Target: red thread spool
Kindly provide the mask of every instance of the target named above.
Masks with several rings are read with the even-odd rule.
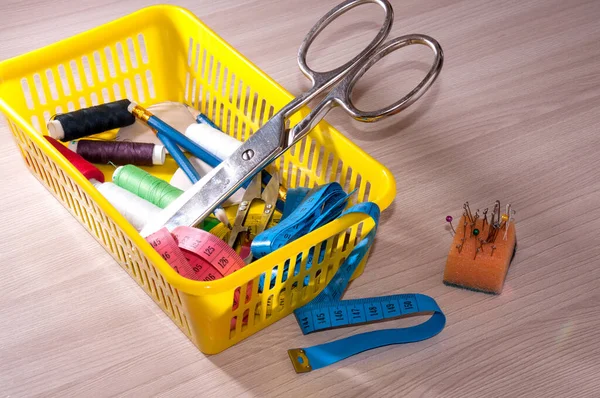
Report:
[[[49,136],[44,136],[48,142],[54,146],[73,166],[79,170],[84,177],[89,180],[93,179],[99,182],[103,183],[105,180],[104,174],[96,167],[82,157],[78,154],[72,151],[53,138]]]

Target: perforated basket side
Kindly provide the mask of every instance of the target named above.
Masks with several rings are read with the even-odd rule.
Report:
[[[0,63],[0,108],[7,116],[11,130],[29,169],[86,228],[156,302],[193,342],[205,353],[219,352],[280,319],[316,295],[327,283],[343,259],[370,226],[356,219],[339,220],[281,249],[226,278],[210,283],[191,281],[177,275],[102,196],[39,135],[46,133],[45,123],[54,113],[128,97],[139,102],[181,101],[198,108],[215,120],[222,130],[239,139],[244,139],[255,132],[271,115],[291,98],[289,94],[223,41],[187,11],[171,6],[153,6],[35,52]],[[373,200],[385,209],[395,195],[394,180],[386,169],[328,124],[323,121],[301,142],[277,160],[276,164],[287,187],[309,186],[337,180],[347,190],[358,189],[354,201]],[[297,275],[284,281],[280,277],[259,296],[256,290],[260,276],[268,277],[274,269],[281,270],[287,264],[301,269]],[[327,254],[321,262],[306,270],[307,254],[321,245],[327,245]],[[168,179],[178,166],[172,161],[163,166],[144,168],[154,175]],[[250,299],[233,308],[233,300],[236,289],[243,295],[247,290],[252,293]],[[102,168],[109,180],[113,170],[110,165]],[[303,110],[290,121],[294,125],[307,110]],[[307,276],[310,283],[304,288],[303,281]],[[108,132],[100,137],[112,138]],[[247,315],[248,323],[240,322]]]

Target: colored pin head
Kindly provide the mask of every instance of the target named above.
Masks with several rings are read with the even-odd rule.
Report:
[[[446,217],[446,221],[449,223],[452,230],[454,234],[456,234],[455,230],[452,224],[453,218],[453,217],[449,215]]]
[[[478,236],[480,232],[479,229],[474,229],[473,231],[473,235],[476,236]]]

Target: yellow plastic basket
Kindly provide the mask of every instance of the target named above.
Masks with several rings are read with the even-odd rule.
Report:
[[[287,315],[316,296],[326,284],[361,236],[373,227],[373,222],[356,214],[345,216],[301,238],[223,279],[211,282],[192,281],[178,275],[92,185],[41,136],[47,134],[46,123],[52,115],[126,97],[145,105],[166,101],[184,102],[201,110],[225,132],[242,140],[254,132],[276,111],[291,99],[291,95],[225,42],[187,10],[178,7],[161,5],[146,8],[112,22],[54,44],[0,63],[0,105],[28,168],[87,229],[196,345],[206,354],[218,353]],[[302,141],[275,162],[287,187],[309,186],[337,180],[347,191],[357,188],[357,201],[372,200],[384,210],[395,197],[395,182],[390,172],[329,125],[323,121]],[[301,267],[299,274],[281,282],[281,271],[274,285],[266,283],[262,295],[257,292],[259,277],[271,275],[273,269],[281,269],[288,262],[291,276],[295,267]],[[165,165],[144,168],[158,177],[168,178],[178,166],[170,159]],[[324,260],[305,270],[309,250],[319,250],[323,244],[327,245]],[[242,300],[235,310],[231,303],[237,289],[244,298],[248,287],[252,290],[248,301]],[[109,181],[113,168],[103,165],[102,170]],[[291,121],[292,125],[308,112],[305,108]],[[301,287],[307,275],[310,281],[309,286]],[[364,262],[355,275],[362,273]]]

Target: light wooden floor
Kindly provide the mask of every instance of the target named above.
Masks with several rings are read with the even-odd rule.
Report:
[[[201,354],[50,194],[27,172],[5,123],[0,124],[1,229],[0,318],[0,396],[241,396],[433,396],[456,397],[509,396],[600,396],[600,18],[600,3],[594,0],[509,2],[468,0],[449,2],[409,0],[394,2],[395,20],[392,36],[417,32],[434,36],[444,47],[446,60],[440,79],[417,105],[392,120],[371,125],[350,121],[340,109],[327,119],[394,172],[398,187],[397,200],[387,212],[365,274],[351,286],[346,298],[417,291],[434,297],[448,316],[447,327],[435,338],[419,343],[372,350],[311,374],[295,375],[286,352],[287,348],[316,344],[370,329],[364,327],[302,335],[292,315],[224,352],[209,358]],[[180,1],[176,4],[185,6],[292,93],[298,94],[309,85],[296,66],[295,53],[306,31],[338,1]],[[512,202],[516,211],[519,248],[502,295],[495,297],[447,287],[442,284],[443,263],[451,241],[444,219],[448,213],[458,217],[464,200],[482,209],[497,200]],[[109,21],[154,2],[141,0],[117,1],[3,0],[0,4],[0,60],[7,59]],[[420,61],[403,64],[405,69],[388,69],[401,53],[367,76],[374,92],[362,96],[359,104],[387,103],[401,94],[392,87],[406,88],[424,68],[425,53],[406,51]],[[335,31],[349,38],[340,44],[357,51],[375,25],[364,12],[345,19],[352,27]],[[326,58],[330,67],[344,58],[343,48],[328,51],[318,47],[314,55]],[[375,327],[403,326],[400,320]],[[376,85],[378,79],[391,70],[392,76]]]

